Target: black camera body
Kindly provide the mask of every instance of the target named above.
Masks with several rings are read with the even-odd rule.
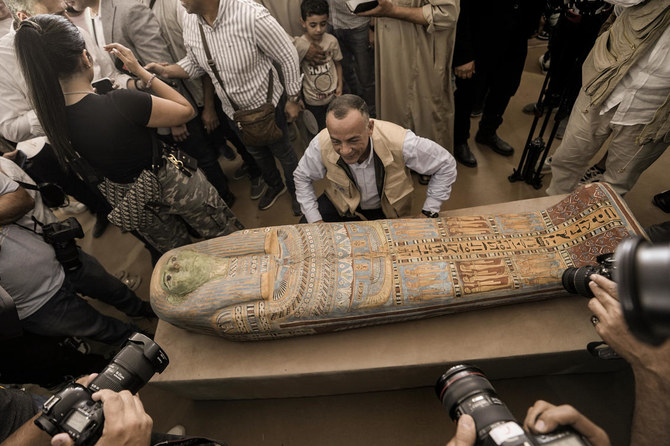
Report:
[[[589,285],[591,274],[597,274],[612,280],[615,267],[614,253],[608,253],[597,256],[597,264],[584,266],[577,268],[572,267],[565,270],[562,276],[562,283],[565,290],[573,294],[578,294],[587,297],[594,297]]]
[[[109,389],[115,391],[127,390],[134,394],[149,381],[155,373],[160,373],[167,367],[169,360],[164,351],[149,338],[139,333],[135,333],[130,337],[121,351],[115,356],[107,367],[86,387],[74,382],[69,383],[54,395],[43,405],[43,414],[34,421],[37,426],[52,436],[62,432],[67,433],[74,441],[76,446],[87,446],[94,445],[102,435],[104,423],[103,404],[91,399],[92,394],[101,389]]]
[[[590,446],[579,434],[569,427],[563,427],[547,434],[535,435],[525,432],[516,420],[502,400],[498,397],[493,387],[481,370],[473,366],[462,364],[451,367],[438,379],[435,387],[436,393],[443,405],[447,409],[452,420],[456,421],[464,414],[468,414],[474,419],[477,433],[477,446],[541,446],[545,445],[558,446]]]
[[[42,233],[44,240],[54,248],[56,258],[66,271],[74,271],[81,267],[81,263],[77,246],[74,238],[84,238],[84,231],[77,219],[72,216],[63,221],[52,223],[42,226]]]
[[[37,426],[51,435],[64,432],[74,439],[76,445],[92,445],[100,438],[104,421],[104,417],[101,403],[93,401],[90,396],[94,393],[89,389],[73,381],[49,399],[43,406],[43,414],[35,422]]]

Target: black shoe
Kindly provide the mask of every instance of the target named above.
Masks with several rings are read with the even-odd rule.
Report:
[[[228,208],[232,208],[236,200],[236,199],[235,195],[231,192],[230,191],[223,197],[222,197]]]
[[[473,109],[470,114],[471,119],[472,118],[475,118],[481,116],[483,113],[483,109],[479,108],[480,109]]]
[[[292,207],[293,215],[296,216],[301,216],[302,214],[301,208],[300,205],[296,199],[297,198],[292,198]]]
[[[475,137],[475,141],[478,143],[489,146],[495,152],[504,156],[512,156],[515,150],[506,142],[500,138],[494,133],[490,135],[484,135],[480,132],[478,132]]]
[[[428,175],[419,174],[418,181],[421,185],[428,185],[430,181],[431,177],[432,176]]]
[[[477,167],[477,161],[474,155],[471,151],[467,143],[463,143],[455,146],[454,149],[454,158],[460,163],[468,167]]]
[[[660,208],[663,212],[670,213],[670,190],[657,194],[653,198],[653,204]]]
[[[287,189],[282,182],[279,186],[271,188],[269,186],[259,201],[259,210],[265,210],[271,207],[276,201],[278,197],[285,193],[286,193]]]
[[[99,238],[105,231],[109,223],[109,221],[106,216],[107,215],[99,214],[96,217],[96,222],[94,226],[92,234],[94,238]]]

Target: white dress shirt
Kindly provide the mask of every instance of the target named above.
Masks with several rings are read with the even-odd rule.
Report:
[[[402,151],[405,164],[408,168],[420,174],[432,176],[427,188],[427,195],[422,209],[432,212],[439,212],[443,202],[449,198],[451,191],[451,186],[457,177],[456,161],[448,151],[433,141],[416,135],[412,131],[407,130]],[[293,174],[296,188],[296,196],[306,220],[311,223],[322,219],[318,209],[317,199],[312,182],[325,178],[326,169],[323,164],[317,135],[310,143]],[[349,165],[361,195],[361,209],[375,209],[381,207],[381,199],[377,191],[376,178],[372,153],[374,148],[370,139],[371,152],[369,156],[364,162]]]
[[[599,114],[603,115],[613,108],[617,107],[611,120],[612,124],[627,126],[641,124],[646,124],[652,121],[654,115],[667,99],[670,92],[670,28],[667,28],[656,43],[654,47],[638,60],[628,71],[604,103]]]
[[[217,17],[211,26],[197,14],[188,14],[184,22],[184,42],[188,54],[177,63],[193,78],[206,74],[210,76],[222,105],[223,111],[232,119],[234,111],[229,101],[228,96],[243,110],[257,108],[266,102],[269,82],[269,71],[273,70],[274,82],[272,101],[276,106],[284,90],[277,73],[272,64],[273,59],[281,66],[284,76],[285,87],[289,96],[298,95],[302,85],[297,52],[289,37],[279,24],[270,14],[266,8],[252,0],[219,0],[219,8]],[[198,25],[202,25],[211,54],[215,61],[217,69],[224,83],[223,89],[208,65]]]
[[[15,31],[12,26],[9,33],[0,38],[0,135],[13,142],[18,142],[45,135],[29,100],[28,89],[15,54],[14,45]],[[89,33],[83,29],[79,28],[89,52],[93,60],[94,76],[96,80],[105,77],[115,80],[120,88],[126,88],[127,81],[130,77],[117,71],[104,51],[98,47]]]

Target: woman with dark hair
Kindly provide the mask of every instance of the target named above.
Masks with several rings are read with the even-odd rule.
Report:
[[[161,253],[190,242],[189,227],[206,239],[228,234],[243,227],[200,170],[194,169],[180,153],[164,149],[154,135],[152,128],[178,126],[193,118],[195,112],[187,100],[176,91],[143,68],[130,50],[114,42],[104,48],[124,63],[127,70],[139,78],[137,82],[144,91],[128,90],[113,90],[105,94],[97,94],[91,84],[93,73],[91,57],[77,28],[66,18],[53,15],[39,15],[21,22],[15,38],[16,51],[38,118],[61,163],[76,166],[77,173],[83,177],[93,175],[104,178],[98,186],[114,208],[108,219],[125,230],[136,230]]]

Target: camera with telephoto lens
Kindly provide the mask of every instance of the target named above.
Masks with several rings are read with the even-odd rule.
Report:
[[[617,283],[618,295],[624,318],[632,333],[640,340],[652,345],[659,345],[670,337],[670,247],[669,243],[661,244],[652,244],[640,236],[622,241],[616,249],[615,258],[616,267],[613,280]]]
[[[81,226],[77,219],[72,216],[63,221],[47,224],[41,227],[44,240],[54,248],[56,258],[63,267],[65,271],[74,271],[81,267],[82,264],[79,258],[79,253],[75,238],[83,238],[84,234]]]
[[[465,414],[470,415],[474,419],[477,435],[476,446],[540,446],[544,445],[559,446],[589,446],[588,442],[580,435],[570,427],[562,426],[550,433],[534,435],[524,431],[504,403],[500,400],[493,387],[482,371],[471,365],[462,364],[451,367],[438,379],[435,388],[438,397],[454,422]]]
[[[577,268],[572,267],[565,270],[562,276],[562,284],[566,291],[573,294],[578,294],[588,298],[594,296],[589,286],[591,280],[590,277],[593,274],[598,274],[611,280],[615,269],[614,253],[607,253],[596,256],[597,264],[584,266]]]
[[[104,420],[102,403],[91,399],[92,394],[102,389],[109,389],[116,392],[127,390],[134,394],[147,383],[154,374],[164,371],[169,362],[167,355],[158,345],[149,338],[139,333],[135,333],[127,340],[125,345],[100,374],[86,387],[74,382],[68,384],[44,403],[42,415],[34,421],[37,426],[52,436],[62,432],[69,434],[77,446],[87,446],[94,445],[102,435]]]

